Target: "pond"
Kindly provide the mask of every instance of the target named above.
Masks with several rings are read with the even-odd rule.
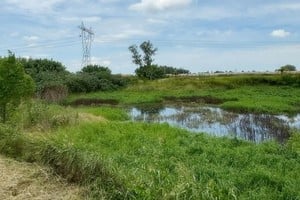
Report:
[[[193,132],[203,132],[211,135],[223,137],[222,136],[234,137],[258,143],[269,140],[275,140],[281,143],[283,143],[289,138],[290,134],[293,129],[300,129],[300,115],[290,117],[283,115],[253,114],[242,114],[225,111],[217,107],[194,107],[178,106],[180,107],[172,106],[154,106],[149,107],[135,107],[130,109],[129,113],[133,121],[138,121],[160,123],[167,123],[174,126],[186,129]]]

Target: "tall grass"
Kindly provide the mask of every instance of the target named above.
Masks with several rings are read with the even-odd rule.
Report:
[[[124,121],[129,119],[129,117],[127,113],[124,109],[116,107],[100,106],[80,106],[82,107],[77,107],[73,109],[78,112],[89,113],[96,116],[101,116],[108,120],[113,121]]]
[[[59,130],[53,139],[65,143],[71,143],[75,149],[81,152],[95,153],[102,158],[109,171],[117,177],[124,185],[128,194],[137,199],[262,199],[266,198],[277,199],[295,199],[299,198],[300,156],[298,150],[289,146],[281,146],[274,142],[257,145],[245,142],[223,138],[215,138],[199,134],[191,134],[183,130],[172,128],[165,124],[160,125],[156,124],[124,123],[116,122],[99,124],[92,123],[80,125],[73,128]]]

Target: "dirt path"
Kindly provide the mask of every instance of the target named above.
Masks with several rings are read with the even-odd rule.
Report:
[[[77,186],[73,186],[66,183],[59,178],[52,175],[50,171],[46,168],[44,168],[35,164],[20,162],[10,159],[0,155],[0,199],[11,200],[76,200],[83,199],[80,195],[82,189]]]

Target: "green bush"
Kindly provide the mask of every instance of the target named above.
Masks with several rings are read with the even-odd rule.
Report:
[[[142,66],[136,69],[135,72],[136,73],[138,77],[146,79],[153,80],[161,78],[164,78],[165,76],[164,70],[156,65],[151,65],[149,66]]]
[[[108,68],[95,65],[91,65],[93,66],[88,66],[82,69],[81,72],[75,73],[77,74],[72,74],[68,76],[66,83],[70,91],[74,93],[84,93],[98,91],[108,91],[117,89],[123,87],[127,85],[127,83],[126,79],[121,76],[113,75],[112,75],[110,70]]]

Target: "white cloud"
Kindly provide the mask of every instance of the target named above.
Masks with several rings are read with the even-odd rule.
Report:
[[[162,11],[170,9],[176,9],[184,7],[189,5],[192,1],[190,0],[141,0],[141,2],[134,4],[132,4],[129,8],[129,9],[139,11]]]
[[[269,34],[273,37],[282,38],[288,37],[290,34],[290,32],[286,31],[283,29],[276,29],[278,30],[274,30]]]

